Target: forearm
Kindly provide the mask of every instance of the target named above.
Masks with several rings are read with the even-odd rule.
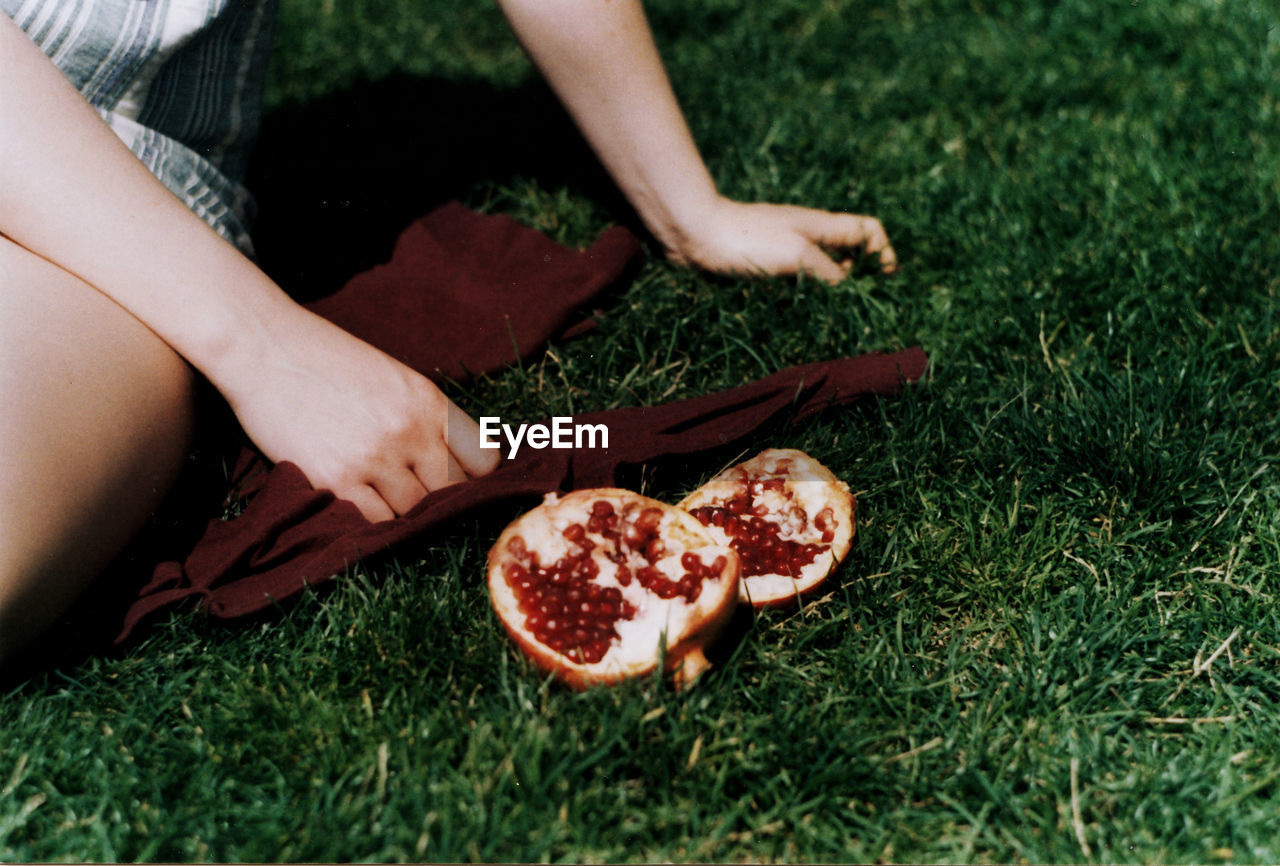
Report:
[[[603,163],[672,260],[724,273],[773,274],[809,273],[830,282],[840,281],[852,266],[852,258],[836,263],[828,253],[857,247],[880,258],[881,270],[893,272],[897,261],[881,223],[872,217],[769,204],[746,205],[721,197],[698,152],[668,80],[639,0],[498,0],[512,27]]]
[[[498,0],[514,31],[607,169],[654,235],[671,250],[681,249],[684,235],[718,199],[715,185],[700,156],[671,88],[639,0]]]
[[[217,383],[229,365],[245,361],[233,356],[256,339],[267,343],[282,314],[295,315],[297,307],[247,259],[219,237],[149,173],[46,58],[8,18],[0,14],[0,168],[0,233],[75,275],[114,299]]]

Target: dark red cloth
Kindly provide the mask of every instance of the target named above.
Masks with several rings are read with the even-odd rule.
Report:
[[[120,642],[148,615],[192,597],[216,617],[233,618],[253,614],[335,577],[356,561],[372,557],[481,506],[516,497],[537,497],[550,491],[615,484],[619,470],[667,457],[693,454],[732,445],[772,422],[806,415],[871,394],[891,394],[923,375],[928,359],[916,348],[892,354],[878,354],[792,367],[738,388],[654,407],[635,407],[574,416],[573,424],[605,424],[609,431],[609,448],[521,450],[490,475],[433,492],[403,518],[371,524],[351,504],[313,489],[295,465],[282,463],[258,472],[243,491],[248,501],[243,513],[228,521],[212,520],[185,560],[161,563],[126,613]],[[415,223],[401,237],[391,261],[353,279],[334,296],[313,306],[318,312],[427,374],[440,373],[456,378],[500,368],[534,351],[571,321],[574,311],[623,273],[638,246],[627,231],[612,228],[585,252],[570,251],[504,217],[480,216],[452,204]]]
[[[397,241],[391,261],[352,278],[340,291],[309,305],[312,310],[426,375],[459,380],[504,368],[519,357],[527,357],[572,323],[575,312],[619,278],[640,248],[634,236],[621,226],[606,230],[586,252],[568,249],[508,217],[476,214],[458,203],[449,203],[412,224]]]

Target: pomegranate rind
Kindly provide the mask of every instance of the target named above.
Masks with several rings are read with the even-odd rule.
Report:
[[[505,529],[488,553],[488,586],[493,609],[511,639],[537,667],[576,689],[612,684],[653,673],[660,663],[676,674],[679,684],[688,684],[706,665],[704,651],[727,626],[738,600],[739,562],[736,552],[719,543],[689,513],[639,494],[616,488],[597,488],[575,491],[563,496],[549,494],[542,504],[521,516]],[[634,617],[613,623],[618,635],[603,658],[596,662],[579,662],[539,641],[525,625],[526,616],[504,571],[516,559],[511,544],[516,538],[544,564],[553,563],[579,549],[564,536],[564,530],[572,524],[585,525],[595,502],[608,501],[619,515],[655,509],[661,512],[658,534],[666,550],[652,564],[667,577],[677,580],[682,572],[681,559],[685,553],[693,553],[708,567],[720,556],[725,560],[721,571],[703,578],[701,591],[692,602],[680,596],[664,600],[633,579],[623,588],[617,579],[618,565],[606,556],[607,548],[596,535],[597,547],[589,553],[601,572],[592,582],[621,589],[624,598],[635,607]]]
[[[803,544],[821,544],[827,547],[797,574],[743,575],[740,584],[740,600],[757,608],[789,606],[818,589],[849,553],[855,528],[856,501],[847,485],[822,464],[802,451],[794,449],[768,449],[748,460],[725,470],[681,501],[678,507],[687,511],[707,507],[723,507],[744,492],[746,484],[779,478],[783,483],[780,491],[764,491],[753,500],[768,507],[768,511],[760,517],[779,526],[779,538]],[[720,543],[729,545],[733,540],[724,529],[711,525],[703,527]],[[823,541],[823,532],[815,526],[814,519],[828,509],[830,516],[824,523],[831,532],[830,542]],[[807,519],[803,525],[788,514],[792,503],[803,509]]]

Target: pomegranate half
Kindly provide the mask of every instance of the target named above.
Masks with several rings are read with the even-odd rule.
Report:
[[[724,471],[685,498],[678,506],[690,512],[719,542],[737,551],[741,561],[741,599],[757,607],[776,607],[795,603],[800,597],[817,589],[851,549],[856,503],[847,485],[820,463],[799,450],[770,449],[745,462]]]
[[[488,581],[492,606],[509,635],[534,663],[573,687],[582,688],[650,674],[662,661],[681,684],[692,681],[708,664],[703,649],[721,632],[731,617],[738,597],[739,558],[731,548],[720,544],[687,512],[623,489],[602,488],[576,491],[563,496],[549,494],[542,504],[521,516],[503,531],[488,555]]]

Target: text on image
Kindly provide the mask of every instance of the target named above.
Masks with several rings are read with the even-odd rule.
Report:
[[[605,424],[574,424],[571,416],[557,416],[552,418],[550,426],[541,423],[521,424],[513,429],[512,425],[502,423],[498,416],[483,416],[479,419],[481,438],[480,447],[488,449],[502,448],[502,443],[494,439],[500,435],[509,445],[507,459],[514,458],[523,443],[536,450],[548,447],[555,449],[609,448],[609,431]]]

